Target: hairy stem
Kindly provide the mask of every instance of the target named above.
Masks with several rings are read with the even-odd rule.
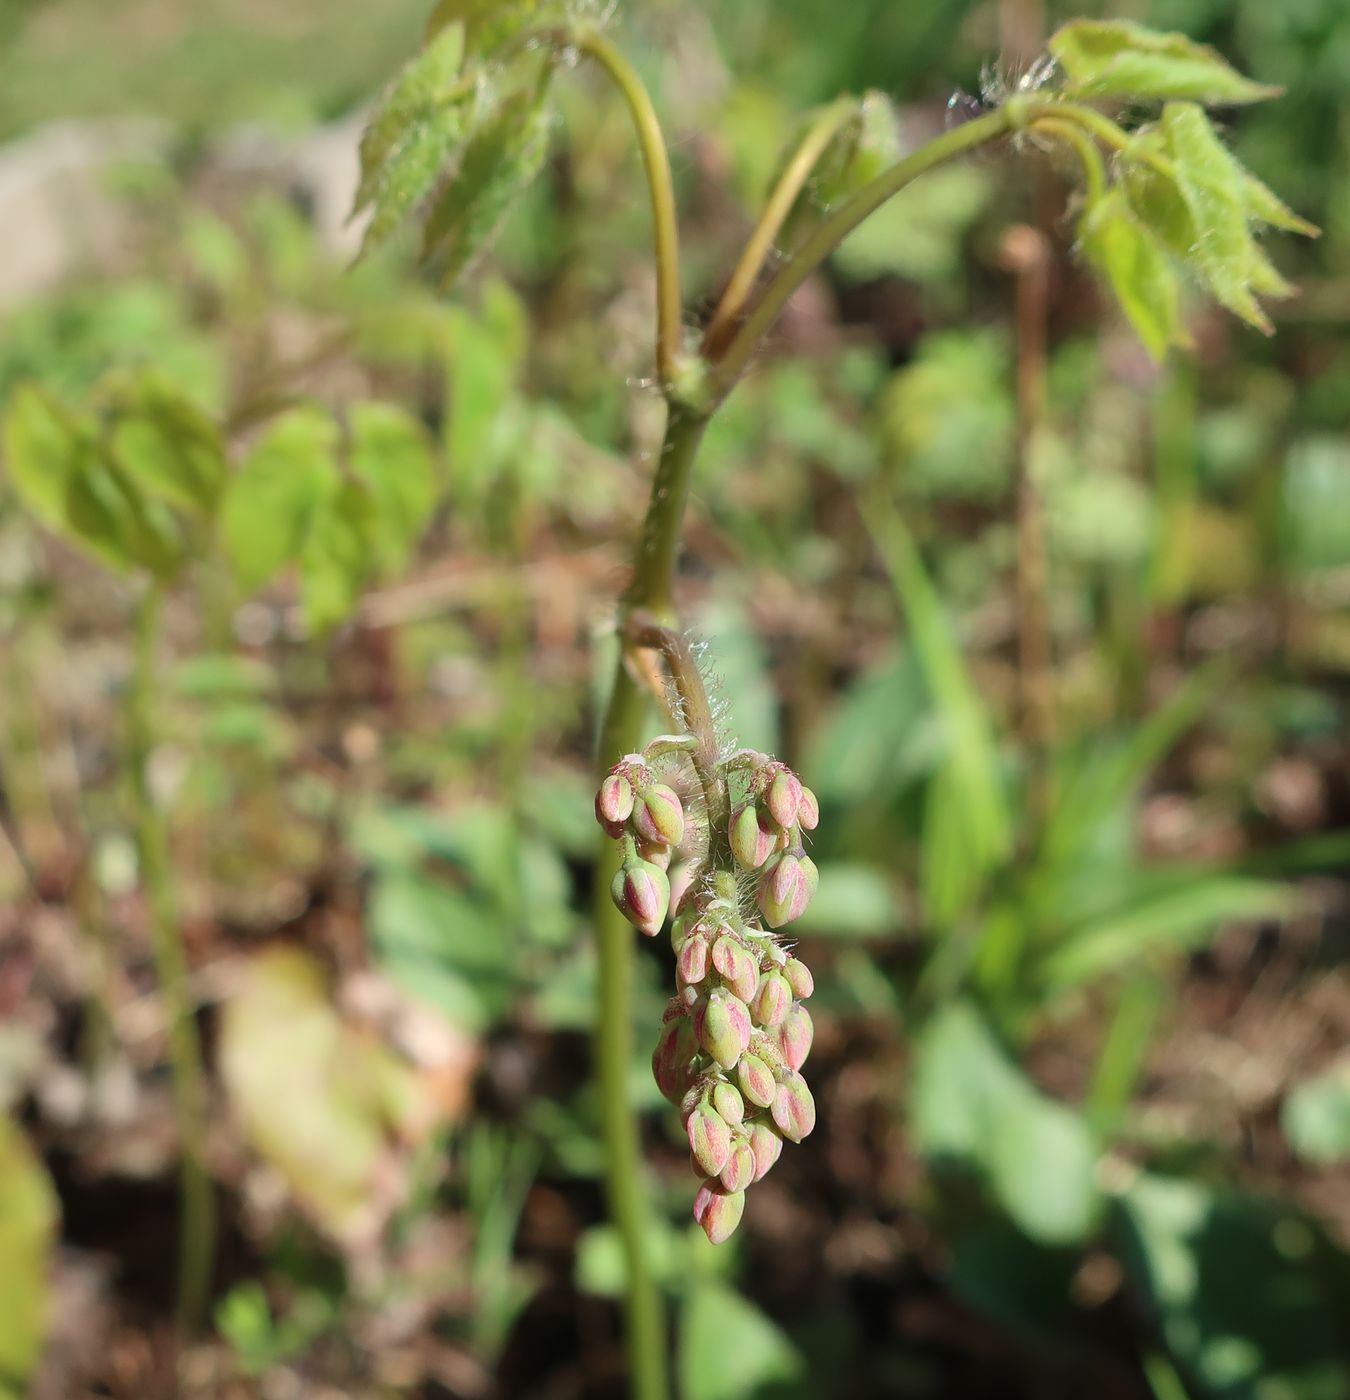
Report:
[[[651,198],[654,232],[657,291],[657,325],[656,358],[658,373],[663,384],[672,382],[680,355],[682,334],[682,297],[679,258],[679,236],[672,173],[662,129],[649,94],[639,75],[615,45],[597,31],[587,30],[568,35],[568,42],[597,61],[617,84],[629,109],[637,135]]]
[[[824,108],[809,128],[800,146],[789,161],[771,195],[760,219],[751,234],[707,327],[703,344],[704,354],[713,359],[725,348],[775,242],[804,187],[833,139],[858,108],[855,100],[845,97]]]
[[[186,991],[187,969],[172,886],[167,825],[151,791],[148,770],[155,734],[155,699],[158,688],[156,654],[160,638],[164,601],[162,586],[153,583],[144,596],[136,615],[134,669],[126,710],[135,834],[142,878],[149,909],[153,960],[168,1023],[169,1054],[180,1148],[180,1232],[177,1319],[184,1333],[199,1324],[207,1300],[214,1250],[215,1210],[205,1158],[207,1106],[201,1047]]]
[[[760,342],[799,287],[865,219],[914,180],[939,165],[1009,133],[1028,113],[1010,104],[938,136],[876,178],[842,204],[818,226],[793,257],[772,280],[714,366],[711,377],[711,388],[717,399],[725,396],[735,385],[758,349]]]

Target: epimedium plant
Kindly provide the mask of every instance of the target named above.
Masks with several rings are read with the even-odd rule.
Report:
[[[646,514],[617,620],[621,648],[598,741],[602,780],[596,811],[608,841],[598,870],[595,913],[600,964],[596,1052],[610,1207],[625,1249],[633,1393],[653,1398],[666,1392],[662,1312],[644,1255],[641,1162],[627,1085],[633,955],[629,924],[654,934],[672,912],[679,985],[654,1061],[665,1094],[679,1100],[701,1177],[694,1213],[712,1240],[725,1239],[741,1217],[741,1192],[777,1148],[755,1151],[756,1132],[801,1137],[815,1114],[786,1027],[810,979],[769,930],[801,911],[815,876],[799,842],[816,809],[796,777],[770,757],[720,749],[697,671],[680,633],[674,586],[679,539],[695,459],[709,421],[746,372],[791,296],[872,213],[930,170],[994,142],[1071,161],[1082,176],[1077,218],[1080,252],[1103,276],[1151,355],[1187,342],[1180,290],[1187,279],[1253,326],[1271,329],[1259,299],[1291,292],[1256,242],[1262,226],[1316,233],[1227,151],[1207,111],[1276,96],[1191,39],[1122,22],[1073,21],[1051,37],[1047,58],[990,109],[907,151],[890,101],[878,93],[843,98],[810,115],[785,155],[764,206],[704,327],[686,322],[675,192],[662,126],[645,83],[608,34],[612,8],[584,0],[440,0],[422,46],[388,91],[363,138],[357,211],[368,211],[365,249],[378,248],[408,219],[422,227],[422,257],[448,285],[472,260],[514,197],[546,162],[553,83],[582,59],[594,63],[615,83],[632,119],[651,200],[656,288],[655,372],[668,412]],[[673,688],[680,732],[639,750],[650,699],[664,700],[663,674]],[[662,866],[689,835],[695,868],[672,881]],[[662,771],[692,779],[690,813]],[[758,924],[747,873],[759,871]]]

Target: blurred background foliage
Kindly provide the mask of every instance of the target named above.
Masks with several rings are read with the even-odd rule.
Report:
[[[604,1222],[588,1043],[596,978],[583,899],[595,837],[587,775],[609,614],[642,505],[661,406],[647,390],[647,213],[623,114],[589,74],[568,85],[545,177],[510,216],[499,250],[452,302],[436,296],[397,244],[353,271],[349,206],[361,112],[419,37],[425,4],[12,0],[0,10],[1,399],[8,405],[0,527],[0,1120],[0,1396],[620,1396],[622,1258]],[[1155,369],[1074,260],[1060,171],[990,156],[938,173],[860,232],[793,305],[768,356],[714,424],[701,465],[680,591],[742,742],[779,751],[820,795],[819,896],[799,928],[816,975],[818,1132],[758,1190],[736,1243],[714,1252],[689,1222],[684,1153],[643,1061],[632,1068],[660,1197],[650,1247],[676,1316],[673,1365],[687,1400],[836,1395],[1338,1400],[1350,1394],[1350,1018],[1346,864],[1350,851],[1350,334],[1350,11],[1336,0],[1084,4],[656,0],[621,26],[673,130],[691,286],[704,307],[802,110],[847,89],[890,93],[914,142],[1023,74],[1052,23],[1084,11],[1179,27],[1288,94],[1231,121],[1242,158],[1325,233],[1273,256],[1300,288],[1269,341],[1194,305],[1195,355]],[[172,545],[148,777],[164,818],[210,1087],[207,1158],[222,1226],[209,1328],[178,1354],[172,1344],[175,1129],[142,875],[127,798],[133,609],[153,560],[119,514],[43,512],[30,484],[104,434]],[[1016,390],[1036,326],[1019,314],[1008,226],[1035,228],[1045,255],[1046,409],[1027,425]],[[637,1040],[655,1041],[668,954],[643,949]],[[155,447],[188,421],[206,474],[184,485]]]

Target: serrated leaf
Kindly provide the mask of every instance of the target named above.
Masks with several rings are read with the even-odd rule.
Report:
[[[1192,102],[1174,102],[1164,107],[1162,125],[1175,171],[1176,185],[1193,222],[1195,238],[1190,259],[1218,301],[1250,324],[1269,334],[1273,329],[1250,290],[1254,245],[1248,226],[1241,169],[1219,139],[1203,109]]]
[[[493,57],[508,43],[526,29],[564,23],[569,17],[569,6],[554,0],[440,0],[425,27],[429,39],[450,25],[462,25],[466,32],[466,48],[476,57]]]
[[[283,566],[299,557],[313,520],[323,503],[338,489],[340,479],[334,457],[338,430],[329,416],[317,408],[302,407],[281,415],[258,441],[227,490],[221,513],[221,531],[225,552],[243,588],[252,590],[271,579]]]
[[[1263,182],[1248,171],[1242,170],[1242,188],[1244,204],[1249,218],[1255,221],[1311,237],[1320,237],[1321,229],[1295,213]]]
[[[371,532],[378,566],[386,571],[403,567],[425,524],[436,500],[436,474],[427,434],[415,418],[395,406],[376,403],[357,404],[348,415],[351,436],[350,465],[355,476],[368,487],[371,510]]]
[[[166,379],[148,374],[137,386],[131,403],[118,415],[112,433],[112,450],[124,472],[145,492],[178,506],[210,515],[218,503],[226,478],[226,459],[220,432],[210,418]]]
[[[321,633],[343,621],[353,610],[365,584],[375,573],[376,549],[373,526],[374,506],[373,493],[364,483],[345,480],[334,494],[322,501],[312,520],[300,558],[300,591],[306,622],[312,632]]]
[[[460,165],[433,201],[425,229],[422,254],[424,260],[437,259],[444,285],[451,284],[486,243],[513,202],[538,174],[547,153],[549,118],[543,85],[537,90],[522,90],[509,95],[486,120],[477,126],[466,145]]]
[[[1108,281],[1121,308],[1154,360],[1161,360],[1169,346],[1186,342],[1179,318],[1179,292],[1177,275],[1160,241],[1135,218],[1123,191],[1112,188],[1086,209],[1080,225],[1081,246],[1086,257]]]
[[[1139,99],[1186,99],[1209,104],[1243,104],[1277,97],[1282,89],[1254,82],[1234,70],[1217,52],[1178,33],[1155,31],[1127,21],[1076,20],[1061,27],[1049,40],[1049,49],[1067,78],[1066,91],[1079,96]]]

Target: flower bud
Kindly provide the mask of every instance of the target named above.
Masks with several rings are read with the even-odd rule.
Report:
[[[759,1108],[766,1108],[770,1106],[775,1095],[776,1084],[769,1066],[757,1056],[751,1053],[744,1053],[737,1066],[738,1085],[744,1098]]]
[[[691,1152],[700,1169],[708,1176],[715,1177],[724,1169],[731,1151],[732,1142],[729,1126],[707,1101],[702,1100],[687,1119],[686,1128]]]
[[[665,919],[669,898],[669,885],[665,872],[649,862],[635,858],[625,861],[623,867],[617,872],[611,887],[612,898],[624,917],[642,932],[650,936],[657,933]]]
[[[640,858],[664,872],[668,870],[671,863],[673,848],[665,844],[648,842],[643,840],[638,840],[636,844],[637,853]]]
[[[799,1003],[795,1003],[789,1010],[778,1030],[777,1041],[784,1060],[793,1071],[799,1071],[806,1061],[812,1048],[814,1031],[812,1019],[807,1009]]]
[[[758,890],[758,904],[767,922],[774,928],[797,919],[806,909],[818,883],[818,873],[813,861],[795,848],[784,853],[762,878]]]
[[[595,800],[595,811],[597,820],[611,837],[617,838],[622,835],[624,824],[633,810],[634,796],[631,784],[621,773],[611,771],[602,781]]]
[[[783,1138],[771,1125],[762,1121],[757,1121],[751,1126],[749,1144],[755,1160],[755,1170],[754,1181],[762,1180],[779,1158],[783,1145]]]
[[[745,1198],[743,1191],[731,1193],[724,1192],[718,1183],[708,1182],[700,1189],[695,1198],[693,1209],[694,1220],[702,1227],[710,1242],[714,1244],[721,1244],[735,1232],[743,1215]]]
[[[666,1024],[652,1057],[653,1076],[662,1095],[673,1103],[678,1103],[689,1087],[692,1059],[699,1049],[691,1022],[685,1015]]]
[[[806,831],[812,831],[817,828],[819,820],[819,813],[818,800],[812,790],[803,785],[801,791],[801,798],[798,809],[797,820],[801,828]]]
[[[696,932],[687,938],[680,949],[677,960],[677,977],[682,985],[696,985],[702,982],[707,975],[710,960],[708,942],[701,932]]]
[[[793,1072],[778,1084],[771,1110],[773,1120],[783,1136],[794,1142],[800,1142],[814,1129],[816,1112],[814,1100],[808,1085],[799,1073]]]
[[[740,1093],[734,1086],[726,1082],[719,1082],[713,1087],[712,1100],[713,1107],[730,1126],[740,1125],[744,1118],[744,1102]]]
[[[761,979],[758,992],[752,1005],[752,1013],[757,1023],[766,1028],[774,1028],[782,1024],[792,1004],[792,990],[785,977],[777,971],[770,971]]]
[[[720,1176],[720,1184],[727,1193],[743,1192],[755,1180],[756,1160],[748,1141],[742,1141],[734,1144],[725,1166]]]
[[[768,859],[774,848],[776,835],[773,831],[766,829],[754,804],[748,804],[740,809],[732,818],[729,833],[732,852],[739,864],[748,870],[756,870]]]
[[[765,801],[769,811],[781,828],[788,829],[797,823],[802,791],[802,784],[791,771],[784,768],[778,771],[769,786]]]
[[[748,1010],[738,998],[716,989],[695,1011],[695,1027],[701,1047],[726,1071],[733,1069],[749,1042],[751,1026]]]
[[[748,1002],[753,998],[758,987],[759,971],[757,959],[734,937],[724,934],[714,943],[712,951],[713,966],[739,999]]]
[[[640,838],[646,842],[674,847],[679,845],[684,836],[685,818],[680,799],[673,789],[663,784],[655,784],[640,791],[634,808],[633,825]]]
[[[685,907],[687,895],[693,887],[695,878],[698,872],[698,862],[686,860],[681,862],[669,875],[671,891],[670,898],[670,906],[673,913],[678,913]]]
[[[808,967],[799,959],[792,957],[787,960],[782,969],[782,974],[787,981],[795,997],[802,999],[810,997],[814,990],[814,979]]]

